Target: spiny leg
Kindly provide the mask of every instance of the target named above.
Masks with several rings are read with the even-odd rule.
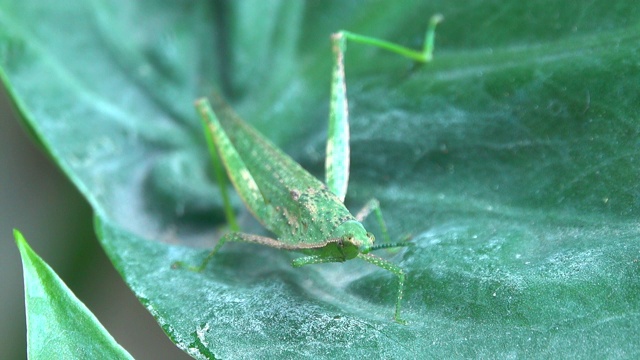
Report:
[[[306,265],[335,262],[344,262],[344,258],[333,257],[329,257],[318,255],[311,255],[313,256],[308,256],[297,258],[292,261],[292,267],[300,267]]]
[[[359,253],[358,257],[372,264],[382,268],[391,272],[398,277],[398,290],[396,302],[396,306],[394,318],[397,323],[406,324],[406,321],[402,320],[400,317],[401,302],[404,294],[405,272],[398,266],[388,261],[371,254],[365,254]]]
[[[436,25],[444,18],[440,15],[434,15],[429,22],[423,47],[420,51],[407,48],[390,42],[345,31],[341,31],[332,35],[332,48],[334,56],[334,64],[332,72],[330,108],[328,137],[326,151],[325,174],[325,183],[331,192],[335,194],[340,200],[344,201],[348,185],[350,156],[348,110],[344,64],[344,55],[346,51],[346,40],[371,45],[384,49],[423,63],[432,60],[434,46]]]
[[[403,269],[388,261],[371,254],[365,254],[361,253],[356,256],[368,262],[391,272],[398,277],[398,290],[396,302],[396,307],[394,317],[395,321],[402,324],[406,324],[406,322],[400,318],[401,301],[403,297],[404,293],[405,273]],[[300,267],[306,265],[335,262],[343,262],[345,258],[333,257],[328,257],[320,255],[314,255],[298,258],[293,260],[292,265],[295,267]]]

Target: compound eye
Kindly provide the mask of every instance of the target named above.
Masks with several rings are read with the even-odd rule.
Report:
[[[366,234],[369,239],[370,239],[372,243],[375,241],[375,237],[371,232],[367,232],[367,234]]]

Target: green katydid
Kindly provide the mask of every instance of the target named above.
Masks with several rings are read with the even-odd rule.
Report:
[[[349,172],[349,129],[344,64],[344,54],[346,50],[346,40],[372,45],[393,52],[420,62],[429,62],[432,58],[436,25],[443,19],[439,14],[430,19],[423,50],[416,51],[388,42],[343,31],[332,35],[334,62],[332,77],[329,128],[326,152],[326,180],[324,184],[306,171],[297,163],[227,109],[219,119],[206,99],[196,100],[196,107],[205,125],[210,151],[221,159],[228,177],[248,209],[276,238],[240,233],[222,184],[227,219],[232,231],[221,237],[218,243],[197,269],[201,270],[227,241],[237,241],[255,243],[281,249],[298,251],[307,255],[293,260],[294,267],[312,264],[339,262],[359,258],[393,273],[399,279],[394,319],[401,323],[400,311],[406,273],[398,266],[369,252],[384,248],[407,246],[407,242],[391,243],[377,200],[373,199],[353,217],[343,203],[346,194]],[[374,245],[374,238],[361,223],[371,212],[375,213],[385,239],[384,243]],[[223,171],[217,162],[218,181],[225,179]]]

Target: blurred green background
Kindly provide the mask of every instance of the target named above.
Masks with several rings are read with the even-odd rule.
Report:
[[[72,185],[36,145],[21,126],[3,88],[0,93],[0,230],[2,240],[0,244],[0,263],[4,272],[0,279],[0,324],[0,359],[26,359],[26,333],[22,268],[19,254],[12,235],[12,228],[20,229],[33,248],[61,277],[74,292],[89,308],[121,345],[137,359],[190,359],[187,355],[172,344],[152,317],[141,305],[119,276],[104,254],[94,235],[91,210],[89,206]]]

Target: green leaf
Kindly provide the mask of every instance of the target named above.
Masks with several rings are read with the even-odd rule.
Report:
[[[0,1],[0,61],[2,77],[26,121],[54,159],[90,201],[97,214],[97,230],[106,251],[129,285],[176,343],[196,358],[275,357],[373,357],[377,358],[472,357],[640,357],[640,320],[640,194],[638,157],[640,126],[640,7],[633,1],[575,3],[551,1],[510,2],[386,1],[261,2],[60,1],[50,5],[39,1]],[[214,89],[225,91],[240,114],[322,179],[331,60],[328,34],[342,28],[418,48],[429,17],[438,11],[447,17],[437,31],[435,62],[422,66],[373,48],[350,44],[346,60],[352,131],[352,165],[347,205],[355,211],[371,197],[379,198],[393,238],[412,235],[415,246],[386,257],[406,269],[408,276],[403,312],[410,325],[402,326],[392,322],[395,279],[386,272],[357,261],[292,269],[289,261],[297,255],[248,244],[227,244],[202,274],[170,268],[175,260],[197,263],[212,245],[224,220],[217,190],[210,180],[206,146],[191,102]],[[261,232],[238,202],[248,230]]]
[[[133,359],[113,338],[90,311],[71,291],[58,276],[31,248],[18,230],[14,230],[14,237],[22,258],[25,288],[25,300],[27,319],[27,352],[30,359]]]

